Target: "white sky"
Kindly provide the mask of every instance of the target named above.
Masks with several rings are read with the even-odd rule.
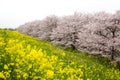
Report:
[[[104,11],[113,13],[118,10],[120,10],[120,0],[0,0],[0,28],[15,28],[29,21],[39,20],[45,18],[47,16],[52,15],[61,16],[68,15],[72,14],[77,11],[78,12],[95,12]]]

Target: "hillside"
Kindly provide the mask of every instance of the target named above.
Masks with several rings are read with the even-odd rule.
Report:
[[[30,36],[25,35],[21,34],[16,31],[12,31],[0,29],[0,79],[5,80],[120,80],[120,72],[119,70],[114,68],[114,66],[110,65],[106,58],[101,60],[101,61],[95,57],[94,57],[90,55],[81,53],[75,50],[68,50],[52,44],[46,41],[40,40],[37,39]]]

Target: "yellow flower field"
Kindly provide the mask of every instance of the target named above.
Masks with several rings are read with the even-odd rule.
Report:
[[[21,34],[16,31],[14,31],[4,30],[0,29],[0,80],[2,79],[5,80],[120,80],[120,71],[116,69],[113,67],[109,66],[109,64],[104,65],[99,63],[99,61],[97,64],[97,60],[89,56],[87,56],[84,54],[82,54],[74,52],[67,51],[48,42],[47,41],[39,40],[35,38]]]

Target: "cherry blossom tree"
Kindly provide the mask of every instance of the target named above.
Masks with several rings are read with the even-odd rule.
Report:
[[[58,19],[56,16],[52,15],[53,16],[49,16],[45,18],[46,19],[39,21],[41,20],[32,21],[34,22],[29,22],[23,25],[22,25],[18,28],[17,29],[19,32],[27,34],[33,36],[43,39],[50,41],[50,38],[49,37],[51,34],[52,29],[57,27],[57,24],[59,20]]]
[[[59,22],[58,26],[55,28],[54,28],[50,37],[53,43],[64,46],[69,47],[75,48],[76,41],[78,38],[77,39],[77,34],[78,34],[83,25],[88,23],[87,18],[88,20],[88,16],[85,15],[80,13],[76,13],[73,15],[62,17],[60,21]]]
[[[90,23],[86,25],[84,25],[84,27],[81,33],[78,34],[79,38],[78,43],[78,47],[76,47],[80,50],[81,50],[94,53],[101,53],[102,55],[106,55],[108,57],[109,55],[111,59],[113,59],[118,56],[119,56],[120,52],[120,21],[117,19],[116,19],[115,15],[113,15],[109,16],[110,17],[103,19],[105,18],[101,16],[103,21],[98,21],[94,23]],[[104,23],[101,23],[102,22]]]
[[[114,14],[110,14],[105,12],[101,12],[92,14],[78,13],[77,12],[72,15],[61,17],[62,18],[52,15],[53,16],[49,16],[42,20],[38,20],[31,22],[25,24],[20,26],[17,30],[23,33],[37,37],[41,39],[44,39],[50,41],[55,44],[61,45],[67,47],[77,48],[78,50],[83,51],[94,54],[100,54],[104,56],[111,57],[109,58],[114,59],[119,56],[120,56],[120,11],[118,11]]]

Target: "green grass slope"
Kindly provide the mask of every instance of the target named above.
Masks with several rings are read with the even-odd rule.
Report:
[[[86,54],[83,54],[74,50],[66,50],[60,47],[54,45],[46,41],[40,40],[37,39],[26,35],[21,34],[16,31],[12,31],[0,29],[0,80],[120,80],[120,71],[116,69],[112,66],[105,60],[100,61],[94,57],[91,56]]]

